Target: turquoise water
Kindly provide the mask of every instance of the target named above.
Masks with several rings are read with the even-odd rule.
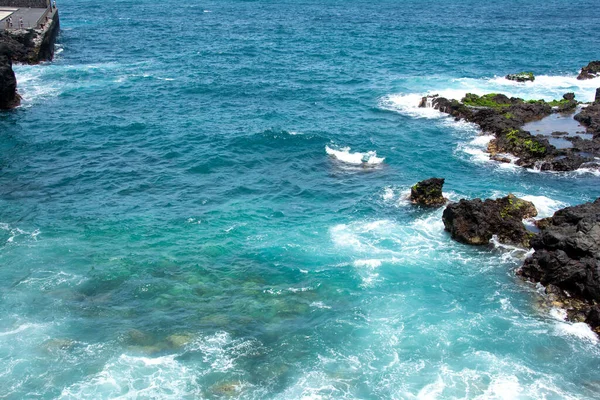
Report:
[[[15,67],[24,105],[0,117],[0,398],[278,399],[456,399],[460,398],[585,399],[597,397],[600,389],[600,347],[595,335],[584,325],[564,322],[560,311],[539,307],[539,289],[514,276],[525,252],[505,247],[473,248],[453,242],[443,230],[440,210],[415,209],[405,199],[412,183],[435,175],[446,178],[445,194],[451,199],[500,196],[511,192],[535,202],[542,217],[557,209],[596,198],[600,193],[599,176],[590,171],[562,174],[535,172],[489,161],[483,151],[488,139],[473,128],[416,106],[424,93],[458,96],[492,91],[547,100],[573,90],[579,99],[591,100],[600,80],[577,82],[578,68],[598,58],[600,10],[593,1],[370,1],[214,1],[184,5],[177,1],[60,1],[62,32],[53,64]],[[506,73],[532,69],[539,76],[534,83],[518,84],[501,79]]]

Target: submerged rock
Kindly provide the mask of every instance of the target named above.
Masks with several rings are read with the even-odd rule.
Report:
[[[587,66],[583,67],[580,73],[577,77],[578,80],[583,80],[592,79],[597,77],[600,76],[600,61],[591,61]]]
[[[450,232],[453,239],[463,243],[474,245],[484,245],[489,243],[493,236],[497,236],[499,242],[524,247],[529,247],[529,241],[532,235],[525,227],[522,222],[523,218],[528,218],[537,216],[537,211],[533,203],[518,198],[510,194],[507,196],[496,200],[488,199],[484,201],[480,199],[467,200],[463,199],[447,206],[443,213],[443,222],[446,230]]]
[[[0,45],[0,109],[10,109],[19,105],[21,99],[17,92],[17,82],[12,66],[12,62],[10,56],[10,50],[5,46]]]
[[[522,72],[514,74],[509,74],[505,76],[505,79],[519,82],[534,81],[535,77],[533,73],[531,72]]]
[[[426,206],[440,206],[446,203],[446,199],[443,197],[442,188],[445,180],[442,178],[431,178],[420,182],[411,187],[411,191],[410,200],[415,204]]]
[[[541,231],[531,242],[535,252],[526,260],[518,273],[531,281],[539,282],[547,287],[547,292],[551,291],[568,311],[569,318],[576,321],[585,320],[596,332],[600,334],[600,310],[596,304],[600,299],[600,197],[596,201],[572,207],[568,207],[558,211],[550,218],[546,219],[544,223],[539,225]]]

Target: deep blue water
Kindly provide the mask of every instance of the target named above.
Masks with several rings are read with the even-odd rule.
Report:
[[[534,201],[543,217],[564,206],[589,201],[600,195],[600,176],[590,172],[562,174],[532,172],[486,160],[485,141],[473,127],[416,107],[423,93],[439,93],[458,97],[469,91],[479,93],[495,91],[532,98],[552,99],[572,90],[581,100],[591,100],[600,80],[581,82],[574,79],[582,65],[600,57],[600,11],[595,1],[357,1],[215,1],[187,4],[175,1],[113,0],[102,2],[60,0],[62,30],[54,63],[15,67],[24,105],[0,116],[0,398],[283,399],[452,399],[457,398],[590,399],[600,391],[600,343],[585,325],[562,322],[559,311],[539,306],[539,289],[514,276],[525,252],[503,247],[473,248],[453,242],[443,230],[440,210],[414,209],[405,199],[411,184],[434,175],[446,178],[445,192],[450,199],[503,196],[510,192]],[[528,69],[539,75],[534,84],[510,84],[502,75]],[[352,163],[364,158],[371,161],[368,168]]]

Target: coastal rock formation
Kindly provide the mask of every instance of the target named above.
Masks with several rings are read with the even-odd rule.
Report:
[[[580,73],[577,77],[578,80],[583,80],[592,79],[597,77],[600,76],[600,61],[591,61],[587,66],[583,67]]]
[[[411,191],[410,200],[415,204],[426,206],[440,206],[446,203],[446,199],[443,197],[442,188],[445,180],[442,178],[431,178],[420,182],[411,187]]]
[[[594,156],[600,155],[597,151],[587,152],[579,151],[578,147],[558,149],[550,143],[546,137],[538,135],[534,136],[529,132],[522,129],[525,123],[538,120],[557,112],[568,112],[574,110],[578,104],[573,93],[564,94],[563,99],[550,102],[542,100],[525,100],[494,93],[481,96],[469,93],[460,101],[447,99],[436,95],[424,97],[420,103],[420,107],[431,107],[452,116],[458,120],[465,120],[476,124],[485,132],[493,134],[494,138],[487,147],[492,159],[504,162],[511,162],[504,154],[510,154],[517,157],[516,164],[528,168],[536,168],[541,170],[564,171],[576,170],[585,164],[594,163]],[[580,117],[588,120],[596,109],[590,105]]]
[[[595,138],[600,136],[600,102],[596,102],[582,109],[582,111],[576,115],[575,115],[574,119],[576,120],[586,127],[588,133],[593,134]]]
[[[533,73],[531,72],[522,72],[514,74],[509,74],[505,76],[505,79],[519,82],[534,81],[535,77]]]
[[[20,97],[16,90],[17,81],[12,67],[12,62],[10,56],[10,51],[4,46],[0,46],[0,109],[10,109],[20,105]]]
[[[550,218],[543,220],[539,225],[542,232],[530,241],[535,251],[526,261],[518,273],[528,279],[546,286],[546,292],[551,294],[555,300],[568,309],[568,315],[571,320],[588,322],[596,332],[600,333],[600,294],[600,197],[596,201],[572,207],[568,207],[558,211]]]
[[[474,245],[484,245],[489,243],[493,236],[497,236],[499,242],[529,248],[529,241],[532,235],[524,226],[522,220],[526,218],[534,217],[538,214],[535,206],[531,202],[520,199],[511,194],[507,196],[496,200],[488,199],[484,201],[480,199],[467,200],[463,199],[456,203],[448,205],[444,211],[442,219],[446,230],[450,232],[453,239],[463,243]]]
[[[13,61],[30,64],[36,64],[42,61],[49,61],[53,59],[55,43],[60,27],[58,11],[55,9],[48,20],[43,26],[36,28],[21,29],[12,31],[0,30],[0,45],[4,45],[9,49]]]

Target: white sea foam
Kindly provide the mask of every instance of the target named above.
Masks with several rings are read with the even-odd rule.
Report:
[[[104,398],[151,398],[180,399],[187,396],[200,397],[202,393],[194,373],[176,360],[176,356],[172,355],[154,358],[132,356],[123,354],[115,360],[108,362],[100,372],[94,375],[63,389],[59,399]]]
[[[82,276],[61,271],[36,271],[29,276],[29,277],[18,282],[17,286],[23,286],[43,291],[54,289],[63,285],[71,287],[79,285],[88,279]]]
[[[310,306],[311,307],[322,309],[331,309],[332,307],[327,305],[320,301],[316,301],[311,303]]]
[[[362,260],[357,260],[353,263],[355,267],[366,267],[372,269],[376,268],[381,266],[382,263],[381,260],[373,259],[360,259]]]
[[[532,202],[535,206],[538,212],[537,218],[543,218],[550,217],[558,210],[567,206],[567,204],[563,202],[555,200],[545,196],[523,195],[517,193],[516,196],[524,200]]]
[[[503,77],[481,78],[433,79],[429,89],[420,93],[407,93],[391,94],[382,98],[379,105],[383,109],[395,111],[414,118],[423,118],[438,119],[447,116],[432,108],[418,108],[423,96],[436,94],[449,99],[461,100],[468,93],[473,93],[479,95],[490,93],[502,93],[510,97],[519,97],[527,99],[543,99],[547,101],[561,98],[565,92],[574,92],[578,100],[586,102],[594,100],[596,87],[600,86],[600,78],[580,81],[574,76],[554,76],[540,75],[532,82],[520,83],[507,80]]]
[[[550,316],[557,321],[554,326],[556,335],[565,336],[576,337],[582,340],[591,342],[592,343],[598,343],[599,341],[597,334],[591,330],[590,326],[582,322],[577,322],[573,323],[567,321],[567,311],[561,308],[552,307],[549,312]]]
[[[382,198],[387,201],[392,200],[394,197],[394,192],[392,188],[391,187],[387,187],[384,189],[384,193],[382,194]]]
[[[0,332],[0,336],[9,336],[13,335],[32,329],[39,329],[48,326],[47,324],[31,323],[24,323],[13,329],[6,331]]]
[[[423,108],[418,107],[424,94],[418,94],[412,93],[410,94],[397,94],[386,96],[380,100],[380,108],[392,111],[396,111],[402,114],[415,118],[420,118],[437,119],[447,117],[447,115],[432,108],[423,107]]]
[[[356,165],[377,165],[382,163],[385,158],[381,157],[377,157],[376,151],[369,151],[364,153],[358,152],[351,153],[349,147],[340,148],[339,150],[333,149],[326,145],[325,149],[327,154],[331,156],[344,163]]]

